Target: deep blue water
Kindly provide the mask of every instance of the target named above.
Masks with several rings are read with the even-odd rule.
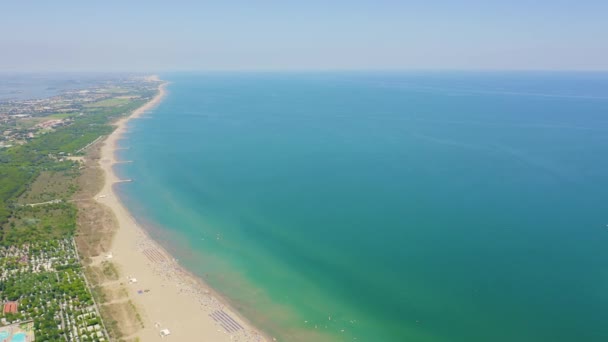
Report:
[[[608,73],[421,73],[223,73],[163,75],[170,83],[168,97],[144,119],[132,121],[120,156],[135,163],[120,165],[119,172],[136,180],[118,188],[129,208],[182,263],[228,297],[249,319],[282,341],[574,341],[608,341]]]

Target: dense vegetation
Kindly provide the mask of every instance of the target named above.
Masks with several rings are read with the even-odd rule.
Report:
[[[8,227],[3,234],[3,245],[21,245],[26,242],[50,240],[72,236],[76,228],[76,207],[70,203],[54,203],[52,204],[37,206],[22,206],[18,207],[13,211],[8,223]]]
[[[30,230],[22,228],[23,234],[12,232],[8,234],[9,229],[19,230],[18,226],[8,224],[12,217],[22,211],[16,204],[16,200],[28,187],[42,171],[68,171],[73,169],[74,163],[68,160],[60,160],[63,156],[77,154],[79,150],[100,136],[109,134],[113,129],[108,123],[110,119],[123,115],[142,105],[145,100],[134,100],[120,107],[97,107],[87,109],[85,113],[75,119],[73,124],[60,128],[53,132],[39,136],[26,144],[0,150],[0,225],[3,229],[0,233],[0,245],[7,245],[16,241],[23,241],[26,237],[25,233]],[[10,241],[6,241],[7,235],[11,237]],[[64,232],[73,232],[68,229]]]
[[[80,174],[78,162],[66,157],[83,154],[83,148],[100,137],[108,134],[114,129],[109,123],[115,118],[127,114],[147,101],[154,93],[147,88],[130,89],[132,94],[139,95],[139,99],[104,99],[96,105],[82,107],[82,113],[74,116],[69,124],[30,139],[25,143],[0,150],[0,308],[5,301],[18,301],[19,308],[17,313],[4,313],[0,310],[0,317],[6,324],[33,320],[33,329],[37,340],[48,341],[107,341],[107,335],[84,276],[73,241],[76,229],[77,207],[70,201],[77,188],[76,177]],[[104,274],[116,271],[109,266],[103,268]]]

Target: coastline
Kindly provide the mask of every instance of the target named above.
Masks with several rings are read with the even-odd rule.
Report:
[[[143,327],[130,337],[138,337],[143,341],[149,341],[160,338],[160,330],[169,329],[171,339],[182,341],[206,340],[215,341],[267,341],[266,337],[228,306],[225,301],[199,278],[191,274],[176,262],[174,258],[156,242],[150,238],[146,232],[136,221],[122,203],[113,188],[114,184],[121,181],[114,172],[113,167],[117,162],[115,151],[129,120],[140,117],[159,103],[166,94],[167,82],[160,84],[158,93],[154,98],[125,117],[114,123],[116,129],[103,141],[99,163],[105,177],[102,189],[94,198],[97,202],[106,206],[113,212],[118,226],[108,253],[98,256],[98,261],[109,260],[118,268],[121,283],[125,283],[128,290],[128,296],[133,302],[139,314]],[[160,81],[153,76],[150,80]]]

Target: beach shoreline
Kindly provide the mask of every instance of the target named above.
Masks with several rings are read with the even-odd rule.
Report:
[[[100,151],[99,165],[105,175],[102,190],[94,197],[97,202],[106,206],[114,213],[118,227],[112,239],[110,250],[103,255],[98,256],[96,262],[111,261],[117,268],[120,274],[120,281],[126,284],[129,296],[137,310],[143,327],[131,337],[139,337],[143,342],[161,338],[161,331],[168,329],[171,339],[182,341],[208,340],[213,341],[265,341],[270,340],[234,311],[212,288],[178,264],[176,260],[141,227],[122,203],[113,186],[121,181],[112,168],[118,161],[115,155],[117,144],[124,132],[129,121],[140,117],[159,104],[166,95],[167,82],[159,85],[158,94],[152,99],[126,117],[120,119],[113,124],[117,127],[104,141]],[[150,76],[147,81],[160,81],[156,76]]]

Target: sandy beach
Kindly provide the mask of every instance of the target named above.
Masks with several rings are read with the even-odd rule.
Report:
[[[110,261],[119,269],[120,281],[126,285],[131,299],[140,315],[143,328],[128,338],[138,337],[142,341],[169,340],[182,341],[268,341],[247,322],[236,314],[225,302],[199,279],[194,277],[182,268],[167,252],[148,236],[122,204],[113,189],[114,184],[121,181],[113,171],[113,166],[117,161],[115,155],[118,141],[125,130],[126,123],[130,120],[140,117],[160,102],[166,94],[166,82],[159,86],[159,93],[150,101],[136,110],[129,116],[116,122],[117,129],[106,138],[101,148],[100,165],[105,175],[105,181],[102,189],[95,197],[96,201],[109,207],[116,216],[118,228],[113,238],[110,250],[105,255],[101,255],[93,262]],[[167,328],[171,335],[162,338],[160,332]]]

